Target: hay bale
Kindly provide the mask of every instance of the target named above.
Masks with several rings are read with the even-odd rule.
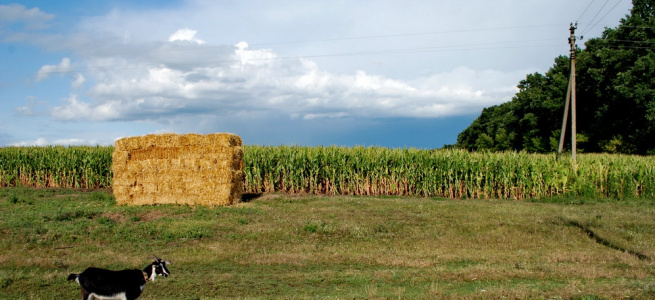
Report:
[[[243,158],[242,141],[239,136],[227,133],[217,133],[208,135],[192,134],[157,134],[124,138],[116,141],[112,159],[113,183],[113,190],[117,203],[131,205],[170,204],[203,205],[207,206],[230,205],[240,201],[243,190]]]

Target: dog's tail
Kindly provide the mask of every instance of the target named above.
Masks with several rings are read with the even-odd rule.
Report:
[[[67,280],[71,281],[69,280],[76,280],[79,276],[79,274],[75,274],[73,273],[69,275],[67,279]]]

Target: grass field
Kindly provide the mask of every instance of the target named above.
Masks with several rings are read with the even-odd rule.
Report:
[[[149,283],[141,299],[622,299],[655,299],[655,203],[646,200],[600,201],[584,198],[552,198],[535,201],[483,200],[451,200],[422,198],[339,196],[292,196],[281,194],[265,194],[235,206],[211,208],[163,205],[140,207],[117,206],[107,190],[91,191],[55,189],[0,188],[0,299],[75,299],[80,296],[77,284],[65,281],[68,273],[81,271],[89,266],[117,269],[144,267],[153,255],[172,261],[171,276]]]

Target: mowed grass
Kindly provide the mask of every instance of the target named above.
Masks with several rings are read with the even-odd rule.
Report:
[[[214,208],[165,205],[141,207],[117,206],[109,191],[85,191],[60,189],[1,188],[0,193],[0,299],[77,299],[80,294],[76,283],[66,281],[67,274],[92,266],[115,269],[144,268],[155,255],[173,262],[170,266],[171,276],[148,284],[140,299],[621,299],[655,299],[655,204],[651,201],[638,200],[601,202],[582,198],[553,198],[535,202],[498,200],[450,200],[422,198],[333,196],[292,196],[281,194],[265,194],[235,206]]]

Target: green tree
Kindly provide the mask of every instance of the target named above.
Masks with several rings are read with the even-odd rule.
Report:
[[[457,147],[475,150],[485,149],[494,150],[525,150],[533,152],[546,152],[552,150],[551,137],[558,128],[556,124],[561,117],[560,109],[563,105],[570,67],[568,58],[562,56],[555,59],[555,65],[544,75],[537,73],[527,75],[518,85],[519,92],[513,97],[512,101],[484,109],[478,118],[458,136]],[[491,142],[483,143],[478,143],[478,137],[483,134],[487,135],[484,139],[490,138]]]
[[[585,150],[626,153],[655,154],[655,3],[651,0],[634,0],[632,12],[623,19],[618,27],[606,29],[601,37],[592,39],[585,43],[585,50],[577,50],[577,99],[579,144],[583,144]],[[513,149],[534,152],[548,152],[556,150],[560,132],[570,67],[569,57],[561,56],[555,59],[555,64],[543,75],[539,73],[530,74],[518,84],[519,91],[510,102],[484,109],[481,115],[459,135],[456,147],[474,150],[480,149],[501,150]]]
[[[589,136],[590,151],[600,151],[644,154],[655,151],[655,54],[652,49],[655,45],[655,6],[652,1],[634,0],[631,14],[622,19],[618,28],[605,30],[601,38],[593,39],[586,43],[586,49],[579,56],[580,73],[578,73],[581,122]]]

